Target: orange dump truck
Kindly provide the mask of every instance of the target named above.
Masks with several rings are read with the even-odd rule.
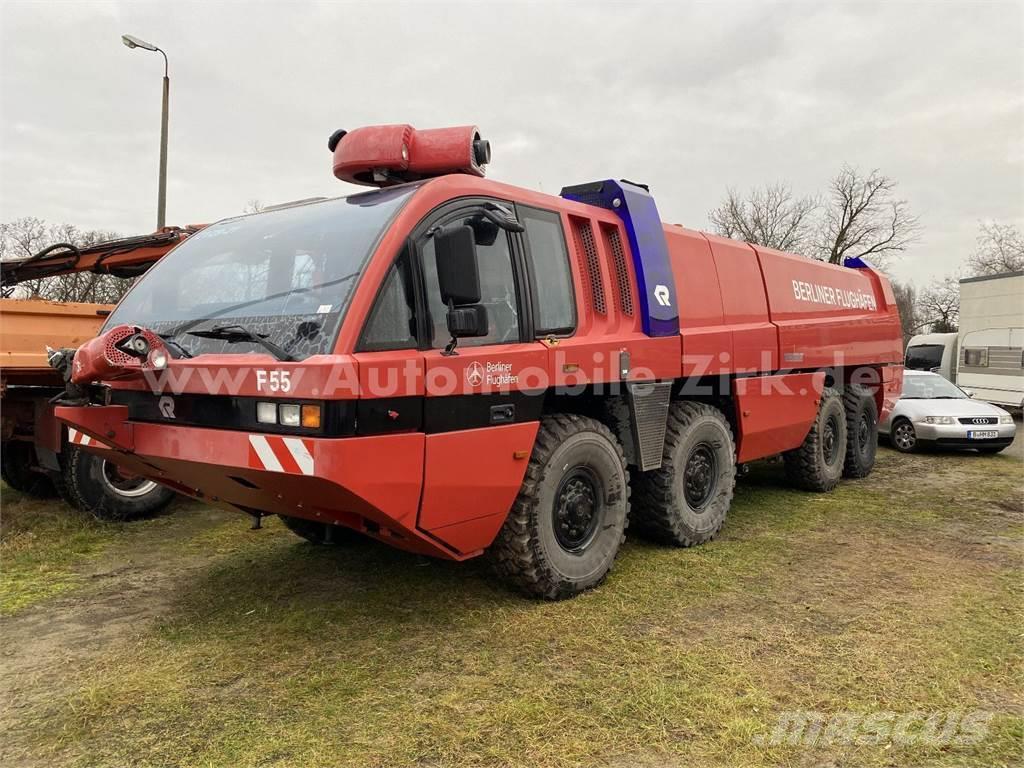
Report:
[[[0,263],[5,298],[0,299],[0,399],[3,405],[0,420],[0,469],[6,485],[29,495],[46,496],[57,492],[67,501],[100,517],[123,519],[156,511],[170,503],[174,492],[151,481],[119,470],[114,464],[68,445],[67,430],[54,417],[51,398],[63,391],[63,379],[48,363],[47,348],[75,347],[96,335],[112,307],[100,304],[56,302],[39,299],[6,298],[24,281],[79,272],[92,272],[121,277],[136,277],[199,228],[167,228],[151,235],[108,241],[80,249],[70,245],[53,246],[30,258]]]

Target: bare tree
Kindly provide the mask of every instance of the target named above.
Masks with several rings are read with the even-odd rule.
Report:
[[[980,232],[977,239],[977,246],[969,262],[973,275],[991,275],[1024,270],[1024,237],[1017,226],[990,221],[980,223]]]
[[[955,276],[947,276],[932,283],[920,296],[919,307],[923,324],[930,323],[932,332],[940,333],[953,332],[958,329],[958,322],[960,298],[959,279]]]
[[[261,200],[253,198],[248,201],[242,211],[243,214],[253,214],[262,212],[266,206]]]
[[[47,225],[44,221],[34,217],[24,217],[5,223],[0,223],[0,257],[6,260],[27,258],[54,244],[63,243],[81,247],[120,237],[116,232],[94,230],[83,231],[70,224]],[[131,280],[93,273],[83,272],[27,281],[19,287],[21,295],[70,302],[113,303],[119,300],[131,285]]]
[[[920,230],[918,219],[910,214],[907,201],[895,196],[896,182],[875,169],[865,176],[856,168],[845,164],[832,181],[816,245],[817,257],[834,264],[841,264],[847,258],[868,257],[877,263],[889,256],[901,253],[916,240]]]
[[[837,264],[850,257],[868,257],[880,267],[889,256],[900,253],[916,240],[920,229],[917,218],[910,214],[907,201],[895,197],[896,182],[876,169],[865,175],[852,166],[844,165],[830,184],[829,193],[823,202],[815,197],[795,197],[789,185],[779,184],[754,189],[745,197],[731,189],[720,206],[708,214],[715,231],[724,236],[795,252]]]
[[[776,184],[753,189],[745,198],[731,188],[721,205],[707,214],[717,234],[727,237],[782,250],[802,252],[812,242],[811,231],[812,216],[818,206],[818,201],[811,197],[795,198],[790,187],[784,184]]]
[[[919,320],[918,296],[916,287],[911,283],[903,283],[893,280],[892,285],[900,317],[904,340],[904,348],[910,339],[922,325]]]

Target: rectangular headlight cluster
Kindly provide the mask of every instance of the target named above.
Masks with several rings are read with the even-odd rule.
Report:
[[[1011,414],[1004,414],[999,416],[999,424],[1013,424],[1013,418]]]
[[[944,416],[928,416],[923,420],[928,424],[937,424],[948,425],[956,423],[954,417]]]
[[[258,423],[267,424],[276,424],[289,427],[316,428],[321,427],[321,409],[319,405],[266,402],[256,402],[256,415]]]

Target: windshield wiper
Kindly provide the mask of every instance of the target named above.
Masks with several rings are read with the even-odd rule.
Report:
[[[188,335],[204,338],[223,340],[230,344],[237,343],[252,343],[259,344],[273,354],[275,358],[281,361],[292,362],[297,359],[281,347],[268,339],[266,334],[258,334],[239,324],[218,325],[209,330],[187,331]]]
[[[187,349],[174,339],[172,335],[164,333],[157,333],[156,335],[163,339],[166,344],[175,348],[179,353],[182,358],[192,358],[193,356]]]

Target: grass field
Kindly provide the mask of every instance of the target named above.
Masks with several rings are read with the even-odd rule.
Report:
[[[552,604],[524,600],[493,582],[482,563],[449,564],[404,554],[371,543],[318,549],[294,537],[273,518],[253,532],[246,518],[183,502],[170,515],[126,525],[104,525],[3,489],[1,616],[4,708],[0,721],[0,764],[7,766],[702,766],[817,765],[1020,766],[1024,733],[1024,520],[1021,452],[1016,445],[1008,455],[901,456],[883,448],[875,474],[824,496],[786,490],[778,465],[762,465],[741,481],[723,536],[704,548],[673,550],[630,539],[606,584],[572,601]],[[985,729],[971,744],[926,745],[893,736],[863,743],[824,738],[816,744],[774,743],[771,737],[781,714],[798,711],[840,714],[985,712]]]

